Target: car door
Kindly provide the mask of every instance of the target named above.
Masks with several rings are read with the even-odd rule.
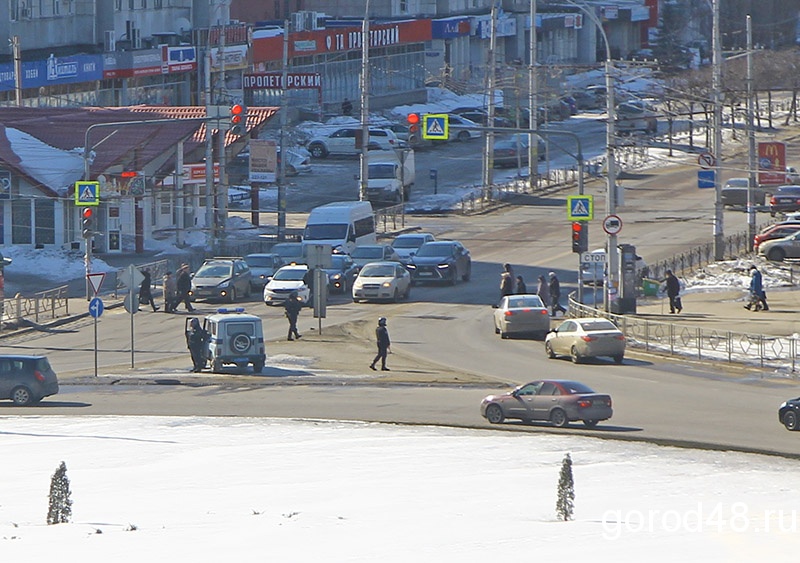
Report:
[[[787,244],[783,245],[786,250],[787,257],[792,258],[796,258],[800,257],[800,233],[796,233],[796,234],[792,236]]]
[[[575,337],[575,332],[577,328],[577,324],[573,321],[566,321],[557,327],[556,332],[551,341],[551,347],[554,353],[561,355],[569,354],[573,338]]]
[[[352,153],[355,149],[355,137],[353,131],[349,129],[340,129],[332,134],[329,138],[328,151],[334,153]]]
[[[0,398],[5,399],[10,398],[10,394],[15,382],[13,376],[12,363],[10,359],[2,358],[4,359],[0,359]]]
[[[507,418],[515,418],[523,420],[535,420],[535,401],[539,390],[543,384],[540,380],[521,386],[513,395],[505,405],[505,409]]]
[[[401,265],[397,265],[395,268],[395,274],[396,282],[401,294],[405,294],[408,290],[410,283],[410,275],[408,271]]]
[[[537,391],[536,395],[532,398],[533,414],[532,420],[545,420],[549,419],[550,410],[558,404],[560,397],[560,391],[554,383],[550,382],[544,382]]]

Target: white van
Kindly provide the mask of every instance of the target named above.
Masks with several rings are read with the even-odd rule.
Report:
[[[371,203],[367,201],[345,201],[331,203],[311,209],[303,234],[303,244],[330,244],[333,250],[349,253],[358,246],[377,243],[374,215]]]

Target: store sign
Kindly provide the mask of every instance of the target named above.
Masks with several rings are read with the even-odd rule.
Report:
[[[270,140],[255,139],[251,139],[250,143],[249,176],[250,182],[275,182],[277,169],[277,146],[275,142]]]
[[[101,55],[76,55],[65,57],[56,57],[52,55],[46,59],[36,61],[22,62],[22,88],[35,88],[57,84],[66,84],[95,81],[103,78],[103,60]],[[14,90],[16,77],[13,63],[0,64],[0,91]]]
[[[252,90],[255,89],[283,89],[283,72],[267,72],[265,73],[245,73],[243,76],[243,88]],[[286,89],[317,89],[321,88],[321,75],[318,73],[301,73],[289,72],[286,76]]]

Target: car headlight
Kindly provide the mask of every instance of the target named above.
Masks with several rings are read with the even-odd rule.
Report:
[[[787,402],[786,401],[782,403],[779,408],[781,408],[781,409],[787,406]]]
[[[440,269],[445,269],[449,268],[450,265],[446,263],[442,264],[438,264],[440,265],[436,266]]]
[[[340,280],[342,278],[342,274],[341,273],[337,273],[330,276],[330,279],[336,281],[336,280]]]
[[[227,280],[227,281],[222,282],[219,284],[218,285],[219,288],[226,288],[230,286],[231,282],[231,280]]]
[[[388,288],[392,287],[392,283],[387,281],[388,282],[383,282],[382,285],[383,288]]]
[[[415,270],[417,265],[410,263],[406,265],[406,268],[410,270]]]

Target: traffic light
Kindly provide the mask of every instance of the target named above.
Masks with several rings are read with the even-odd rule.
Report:
[[[82,210],[82,234],[83,238],[88,239],[92,237],[94,232],[93,219],[94,212],[92,208],[87,207]]]
[[[580,253],[588,251],[588,223],[577,221],[572,223],[572,251],[575,253]]]
[[[409,113],[407,116],[407,121],[410,135],[419,132],[420,116],[418,113]]]
[[[247,130],[246,126],[247,110],[245,106],[241,104],[233,104],[230,109],[230,129],[231,133],[241,136],[246,134]]]

